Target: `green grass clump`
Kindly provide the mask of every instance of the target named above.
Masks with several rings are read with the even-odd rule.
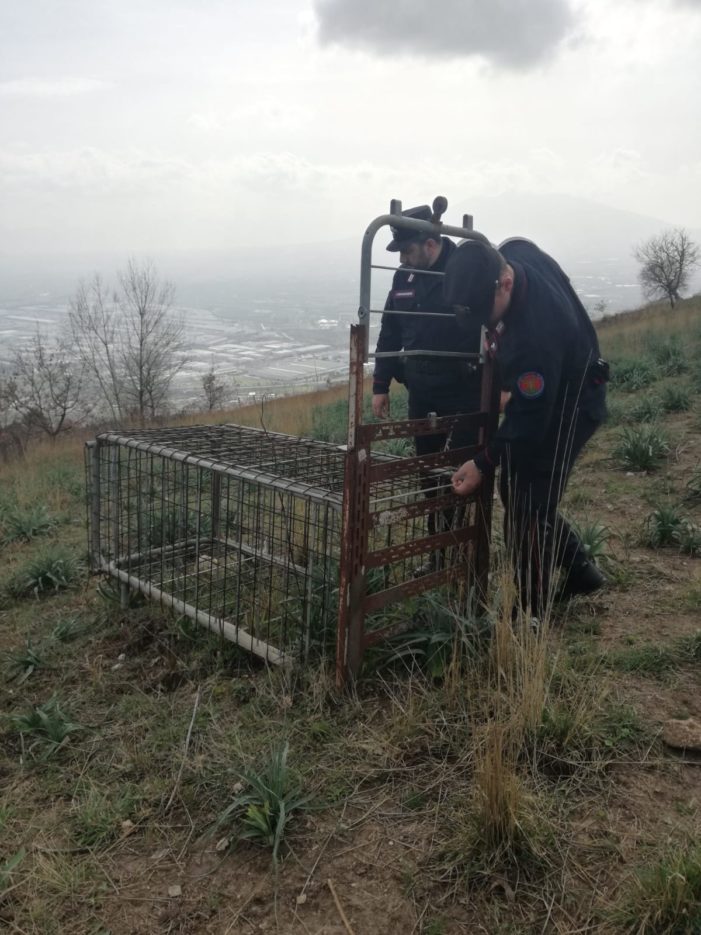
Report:
[[[670,450],[669,443],[664,433],[654,425],[644,425],[639,427],[623,429],[618,438],[618,442],[613,451],[613,457],[619,463],[621,467],[633,471],[652,471],[657,469]]]
[[[29,741],[28,752],[32,755],[35,750],[39,750],[42,759],[47,758],[55,753],[67,740],[70,735],[83,729],[80,725],[70,720],[62,710],[57,700],[53,698],[43,705],[35,706],[28,713],[10,716],[10,722],[15,731],[19,733],[24,740]]]
[[[614,387],[619,387],[630,392],[635,392],[648,386],[656,380],[658,375],[653,361],[645,357],[624,357],[612,362],[611,369],[611,382]]]
[[[44,504],[35,504],[25,507],[14,505],[4,512],[1,522],[2,530],[2,540],[5,545],[19,541],[28,542],[37,537],[47,535],[52,532],[57,523],[56,519],[50,516]]]
[[[701,931],[701,847],[697,846],[685,851],[678,850],[637,872],[622,905],[613,916],[624,932],[634,935],[695,935]]]
[[[6,586],[8,594],[14,598],[37,597],[71,588],[79,582],[83,569],[75,554],[63,546],[56,544],[42,549],[14,572]]]
[[[677,507],[673,505],[663,505],[653,510],[645,521],[643,539],[644,544],[652,548],[658,548],[674,544],[679,530],[683,522],[683,518]]]
[[[10,679],[18,679],[20,683],[24,681],[37,669],[45,666],[45,662],[32,646],[29,640],[27,640],[25,647],[8,655],[8,675]]]
[[[658,396],[648,395],[639,399],[631,408],[629,414],[631,419],[636,422],[654,422],[662,415],[662,403]]]
[[[579,538],[588,559],[605,565],[610,559],[608,548],[608,543],[612,534],[610,528],[603,524],[595,521],[584,521],[571,524]]]
[[[692,502],[697,502],[701,501],[701,465],[697,465],[693,470],[686,485],[685,489],[684,500]]]
[[[295,813],[309,806],[309,797],[303,794],[299,779],[291,770],[288,764],[289,744],[283,743],[272,748],[268,759],[259,770],[252,769],[239,773],[244,787],[218,817],[215,827],[216,831],[233,823],[238,826],[238,837],[272,849],[272,862],[276,863],[290,821]]]
[[[660,676],[676,667],[679,661],[678,653],[671,648],[650,643],[637,647],[633,647],[609,653],[605,659],[609,667],[621,672],[646,674],[647,675]]]
[[[665,387],[661,392],[660,399],[662,407],[665,412],[679,412],[688,411],[691,406],[692,395],[691,390],[687,385],[679,384],[673,384]]]
[[[690,556],[695,557],[701,555],[701,527],[688,519],[682,522],[675,535],[675,539],[681,552]]]
[[[680,338],[676,335],[661,339],[659,335],[653,335],[647,342],[647,351],[658,370],[665,376],[674,376],[686,372],[689,366],[684,347]]]
[[[92,848],[106,845],[119,836],[122,822],[126,820],[133,811],[135,800],[133,794],[129,791],[116,793],[91,787],[86,794],[75,803],[71,817],[72,835],[78,845]]]

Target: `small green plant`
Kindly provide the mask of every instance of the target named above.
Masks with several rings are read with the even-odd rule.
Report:
[[[691,406],[691,391],[688,386],[679,384],[673,384],[665,387],[662,391],[660,398],[662,407],[665,412],[677,412],[688,411]]]
[[[611,371],[611,381],[612,385],[631,392],[635,392],[649,385],[656,380],[657,376],[655,365],[650,359],[643,357],[635,358],[621,358],[612,362]]]
[[[56,592],[67,589],[77,584],[83,569],[74,553],[61,545],[52,545],[43,549],[30,559],[14,573],[7,585],[7,591],[14,599],[30,596],[38,597],[51,592]]]
[[[685,851],[677,850],[659,861],[640,870],[635,875],[623,904],[613,916],[624,932],[634,935],[693,935],[701,930],[701,848],[697,846]]]
[[[22,737],[30,741],[28,752],[32,753],[37,749],[42,750],[40,758],[45,759],[54,754],[67,740],[70,735],[83,729],[80,725],[72,721],[65,715],[56,699],[52,698],[43,705],[36,706],[26,713],[11,716],[10,720],[13,727]]]
[[[51,638],[60,643],[68,643],[73,641],[85,632],[87,628],[86,623],[75,616],[71,616],[62,619],[58,621],[51,632]]]
[[[686,485],[684,498],[686,501],[695,502],[701,501],[701,465],[697,465],[693,470]]]
[[[103,846],[118,837],[121,829],[121,822],[127,819],[134,809],[134,796],[128,792],[118,794],[102,792],[92,786],[83,797],[75,802],[71,820],[73,837],[78,845],[92,848]]]
[[[613,451],[613,456],[623,468],[633,471],[652,471],[658,468],[661,462],[669,452],[669,443],[664,433],[654,425],[644,425],[639,427],[623,429],[618,438],[618,442]]]
[[[650,335],[646,344],[649,355],[661,374],[668,376],[678,375],[688,370],[688,362],[682,342],[676,335],[662,340],[659,335]]]
[[[45,666],[45,663],[32,646],[28,639],[24,648],[8,655],[8,675],[10,679],[18,679],[20,684],[24,681],[37,669]]]
[[[658,548],[674,544],[683,520],[678,508],[672,505],[662,505],[652,511],[645,521],[643,538],[644,544],[652,548]]]
[[[683,521],[679,527],[675,532],[675,539],[681,552],[694,557],[701,555],[701,527],[687,519]]]
[[[0,865],[0,899],[3,894],[12,884],[14,873],[26,856],[26,850],[23,848],[16,852]]]
[[[15,505],[3,514],[2,525],[4,531],[3,538],[4,545],[19,541],[29,541],[40,536],[48,535],[57,524],[56,519],[50,516],[44,504],[35,504],[23,508]]]
[[[220,815],[215,826],[216,830],[235,822],[239,824],[239,838],[253,841],[271,849],[273,862],[277,863],[280,849],[289,823],[295,813],[309,806],[309,797],[302,794],[301,785],[298,778],[293,774],[288,765],[289,743],[284,743],[271,748],[270,757],[260,770],[249,770],[240,772],[240,779],[244,787]]]
[[[641,422],[645,423],[654,422],[659,418],[662,412],[662,403],[658,396],[648,395],[639,399],[631,408],[629,414],[631,419],[636,422]]]
[[[599,522],[582,521],[584,522],[573,524],[581,543],[589,560],[605,564],[609,558],[608,549],[608,543],[612,534],[610,528]]]

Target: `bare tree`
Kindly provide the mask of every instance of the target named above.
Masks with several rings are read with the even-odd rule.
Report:
[[[135,415],[142,423],[160,412],[167,401],[173,380],[185,362],[183,334],[185,322],[173,311],[174,285],[160,278],[152,263],[129,260],[126,269],[118,273],[118,288],[110,301],[101,280],[96,276],[88,286],[81,284],[71,304],[70,319],[75,343],[105,406],[114,420],[120,422]]]
[[[9,376],[3,382],[0,391],[3,408],[14,415],[25,427],[28,432],[39,431],[54,439],[60,434],[84,419],[88,412],[82,398],[83,379],[81,366],[76,363],[75,356],[64,341],[57,339],[49,344],[38,331],[28,346],[17,350],[14,354]]]
[[[201,384],[207,407],[209,411],[222,408],[228,392],[229,388],[225,381],[220,380],[212,363],[209,370],[201,376]]]
[[[682,228],[674,228],[652,238],[635,248],[634,253],[635,258],[641,265],[639,277],[644,294],[648,299],[667,298],[672,308],[681,297],[681,291],[688,288],[689,275],[699,263],[701,256],[698,245],[692,241],[687,231]]]

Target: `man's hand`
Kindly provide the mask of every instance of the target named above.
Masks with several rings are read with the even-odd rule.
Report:
[[[511,398],[511,393],[507,391],[501,391],[500,398],[500,413],[504,413],[507,404]]]
[[[373,414],[376,418],[381,419],[389,418],[390,412],[390,405],[389,394],[375,394],[372,398],[372,408]]]
[[[464,496],[469,495],[479,488],[482,482],[482,475],[472,459],[464,464],[452,475],[452,486],[455,493]]]

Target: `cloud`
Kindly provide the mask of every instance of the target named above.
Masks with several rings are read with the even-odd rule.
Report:
[[[16,79],[0,82],[0,96],[28,97],[43,98],[66,97],[90,93],[108,88],[110,84],[101,80],[86,78],[64,78],[50,79],[27,78],[23,79]]]
[[[321,44],[338,44],[360,49],[384,56],[402,54],[431,58],[463,58],[479,56],[496,65],[519,69],[525,69],[552,56],[561,42],[571,34],[575,25],[575,18],[569,0],[445,0],[434,6],[424,0],[314,0]]]

